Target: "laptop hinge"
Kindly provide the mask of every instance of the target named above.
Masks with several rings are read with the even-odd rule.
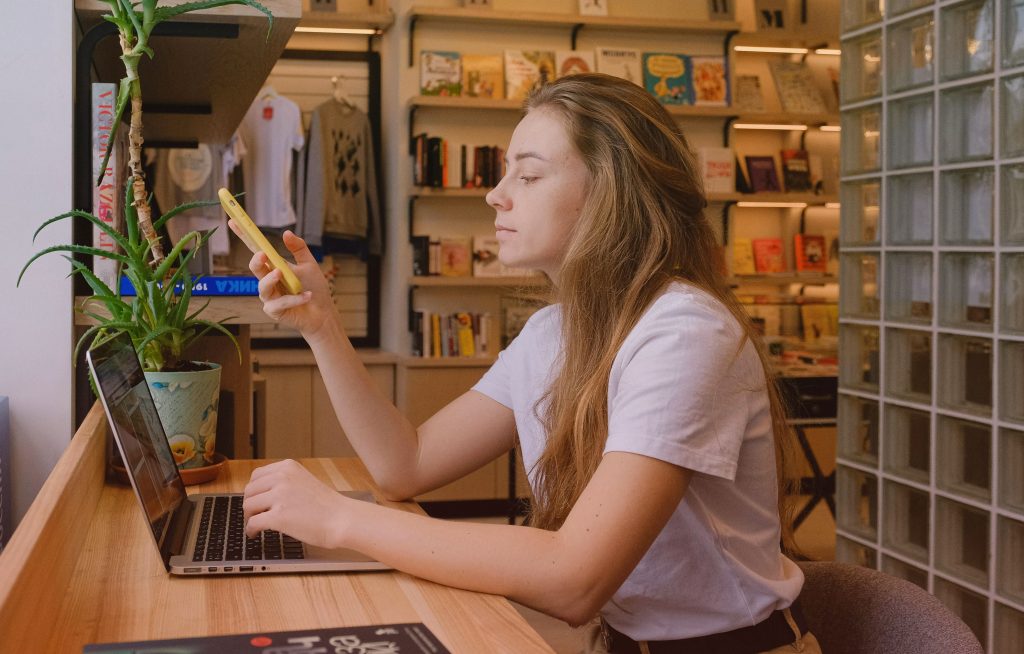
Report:
[[[165,564],[169,563],[171,556],[182,554],[191,521],[192,514],[195,510],[195,503],[188,497],[178,507],[174,512],[161,552]]]

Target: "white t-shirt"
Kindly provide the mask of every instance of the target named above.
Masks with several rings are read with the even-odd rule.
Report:
[[[247,149],[243,163],[245,194],[240,201],[256,225],[279,228],[296,224],[296,216],[292,201],[291,186],[292,152],[302,150],[304,140],[300,109],[295,102],[278,94],[270,87],[265,87],[251,105],[238,128]]]
[[[648,551],[601,612],[610,625],[636,640],[669,640],[717,633],[755,624],[777,609],[788,607],[800,592],[804,577],[796,565],[781,554],[774,449],[769,403],[762,366],[751,342],[740,346],[743,330],[726,308],[709,294],[683,283],[673,283],[655,300],[621,346],[611,367],[608,396],[609,432],[604,450],[635,453],[663,460],[694,471],[686,495]],[[545,447],[546,433],[533,408],[553,378],[561,341],[559,308],[556,304],[537,312],[474,388],[513,410],[531,487],[537,492],[533,467]]]

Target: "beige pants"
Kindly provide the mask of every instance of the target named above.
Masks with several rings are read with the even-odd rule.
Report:
[[[787,620],[794,631],[795,639],[793,643],[768,650],[759,654],[790,654],[798,652],[802,654],[822,654],[820,646],[813,633],[808,632],[800,636],[799,631],[787,608],[786,611]],[[605,647],[599,620],[595,621],[587,625],[584,635],[584,647],[581,654],[608,654],[608,649]],[[642,654],[649,654],[648,646],[646,641],[641,641],[639,645]]]

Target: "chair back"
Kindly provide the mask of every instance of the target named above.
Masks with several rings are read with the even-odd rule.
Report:
[[[811,629],[825,654],[872,654],[886,652],[898,652],[902,654],[983,654],[983,648],[971,630],[962,620],[935,597],[911,582],[871,569],[850,564],[826,561],[798,563],[807,578],[799,601]]]

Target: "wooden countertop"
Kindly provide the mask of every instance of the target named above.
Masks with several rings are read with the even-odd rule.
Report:
[[[185,578],[168,576],[152,542],[131,489],[103,482],[106,419],[98,403],[86,418],[0,558],[0,629],[5,643],[32,643],[32,651],[77,652],[87,643],[407,622],[424,622],[452,652],[524,653],[553,651],[504,598],[455,589],[396,572]],[[381,495],[358,459],[309,459],[302,462],[321,479],[339,489],[369,489]],[[239,491],[261,461],[230,461],[217,481],[189,488],[190,492]],[[405,511],[420,512],[417,504],[381,502]]]

